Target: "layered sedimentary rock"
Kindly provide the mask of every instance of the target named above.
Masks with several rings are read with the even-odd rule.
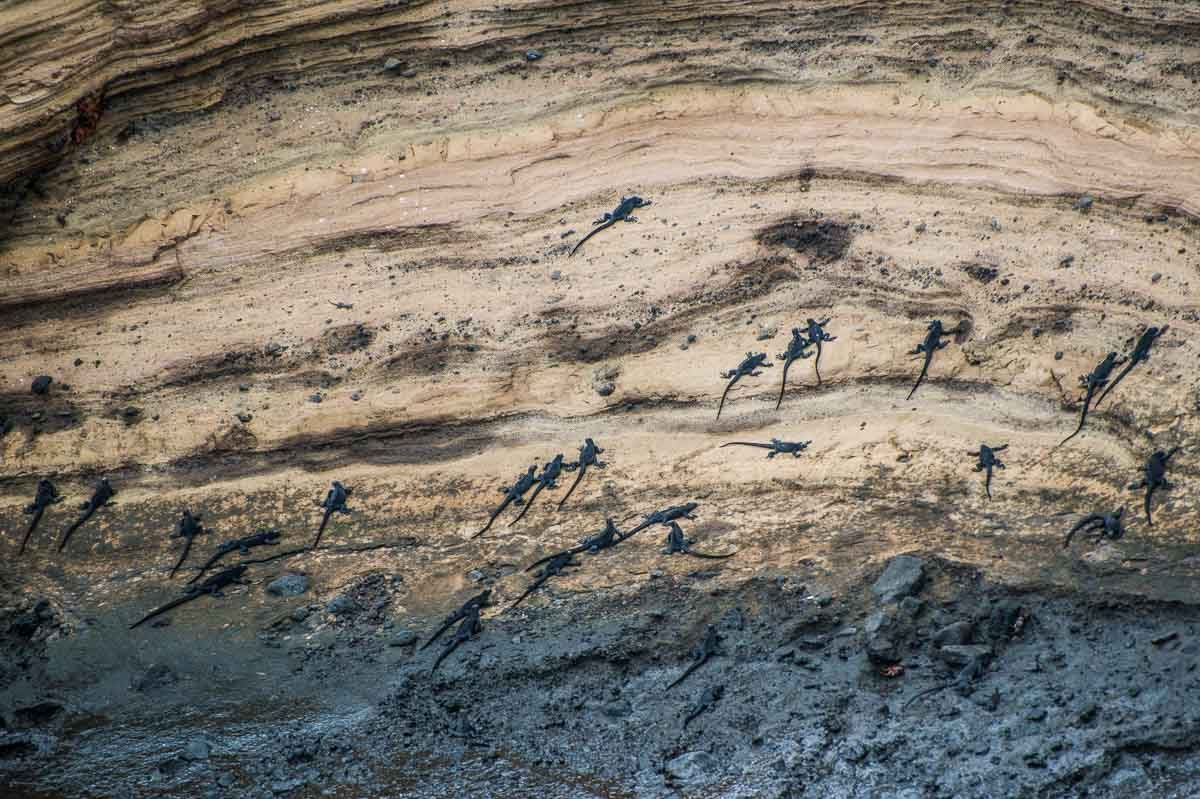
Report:
[[[348,2],[141,4],[34,3],[0,10],[0,412],[12,425],[0,442],[0,542],[16,551],[38,477],[51,476],[70,501],[52,508],[10,588],[50,596],[67,619],[97,618],[117,639],[145,605],[172,595],[161,574],[178,550],[167,534],[183,506],[199,510],[224,539],[273,525],[293,544],[310,539],[330,479],[351,485],[353,515],[334,519],[324,541],[342,549],[300,557],[322,596],[379,572],[398,577],[393,611],[423,618],[481,580],[511,599],[525,587],[513,569],[602,526],[687,499],[703,503],[690,531],[712,551],[739,551],[712,580],[725,588],[814,568],[836,593],[899,551],[933,551],[1001,583],[1056,591],[1087,586],[1170,601],[1187,598],[1195,575],[1195,465],[1185,453],[1175,460],[1152,527],[1134,513],[1141,495],[1128,490],[1149,453],[1194,439],[1200,250],[1200,10],[1192,3],[918,3],[416,4]],[[505,482],[593,436],[609,467],[588,477],[562,514],[541,503],[519,524],[471,542]],[[777,354],[806,317],[831,318],[819,389],[808,360],[795,364],[778,412],[779,365],[737,385],[716,422],[721,376],[751,350]],[[560,582],[565,592],[637,592],[655,568],[677,577],[695,566],[661,559],[656,531]],[[1080,412],[1078,379],[1111,350],[1126,353],[1145,324],[1170,325],[1167,335],[1063,448]],[[1131,531],[1120,541],[1061,547],[1074,518],[1128,503]],[[103,473],[120,494],[59,556],[52,541]],[[936,355],[923,388],[904,401],[921,363],[910,355],[933,318],[970,330]],[[265,624],[272,599],[256,593],[178,625]],[[654,203],[567,254],[600,215],[635,192]],[[989,502],[969,454],[981,442],[1009,445]],[[814,442],[799,460],[718,444],[773,437]],[[55,380],[47,397],[29,395],[30,380],[45,373]]]

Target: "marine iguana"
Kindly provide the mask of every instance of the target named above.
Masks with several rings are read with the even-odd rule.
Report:
[[[710,658],[723,654],[720,645],[720,637],[714,625],[709,625],[706,630],[705,638],[693,653],[693,663],[675,680],[666,687],[668,691],[680,684],[695,671],[707,662]]]
[[[265,545],[274,545],[279,542],[280,534],[277,530],[262,530],[254,534],[240,538],[229,540],[220,544],[216,552],[203,564],[198,572],[187,584],[192,584],[198,580],[214,565],[227,554],[237,551],[244,555],[249,553],[250,548]]]
[[[546,488],[557,488],[557,480],[563,470],[572,471],[576,468],[573,463],[564,465],[563,460],[564,456],[560,453],[544,466],[542,472],[537,478],[537,484],[518,516],[507,526],[512,526],[519,522],[527,512],[542,490]]]
[[[531,564],[525,569],[526,573],[560,555],[569,554],[573,555],[583,552],[595,554],[604,549],[610,548],[619,543],[621,533],[611,518],[607,518],[604,530],[595,536],[583,539],[579,545],[545,557]]]
[[[757,370],[761,367],[772,368],[773,364],[766,362],[767,357],[766,353],[747,352],[746,356],[738,366],[733,369],[721,373],[721,378],[729,380],[722,394],[716,418],[719,420],[727,395],[731,388],[744,376],[758,376],[763,374]]]
[[[524,501],[522,497],[536,482],[535,474],[537,467],[536,463],[528,468],[527,472],[520,476],[511,487],[498,489],[500,493],[504,494],[504,499],[491,515],[486,525],[470,538],[475,539],[488,531],[498,516],[511,504],[523,505]]]
[[[177,523],[172,537],[183,537],[185,542],[182,553],[170,572],[169,577],[173,577],[185,561],[192,545],[194,537],[205,532],[205,530],[196,517],[193,516],[189,509],[184,509],[182,517]]]
[[[1126,507],[1122,507],[1111,513],[1093,513],[1080,520],[1068,533],[1063,545],[1064,549],[1068,547],[1075,533],[1082,530],[1096,532],[1098,539],[1106,537],[1113,539],[1118,539],[1124,534],[1123,515]]]
[[[954,680],[917,693],[905,702],[901,709],[905,710],[914,702],[924,697],[951,687],[956,687],[960,695],[967,696],[973,691],[974,684],[984,673],[987,660],[986,656],[978,655],[970,659],[957,674]]]
[[[668,555],[680,553],[703,559],[727,559],[737,553],[731,553],[720,555],[701,553],[691,551],[690,546],[694,541],[686,538],[684,532],[677,522],[671,521],[666,541],[667,547],[663,553]]]
[[[1104,386],[1108,381],[1113,369],[1122,362],[1118,357],[1116,352],[1109,352],[1106,356],[1096,367],[1092,372],[1080,378],[1080,385],[1087,388],[1079,424],[1075,431],[1057,445],[1059,447],[1077,435],[1082,430],[1094,396],[1096,391]]]
[[[816,345],[816,359],[814,363],[814,368],[818,382],[818,387],[822,386],[822,381],[819,369],[819,364],[822,352],[822,343],[836,340],[837,336],[831,336],[825,331],[823,326],[829,323],[831,319],[827,317],[819,322],[811,318],[807,318],[807,343],[805,347]],[[812,353],[801,352],[799,357],[804,358],[811,357]]]
[[[671,522],[681,518],[694,519],[691,513],[698,507],[698,503],[688,502],[683,505],[671,507],[646,515],[641,523],[626,533],[619,535],[617,542],[625,540],[644,529],[655,524],[667,525]]]
[[[798,458],[811,442],[811,440],[802,442],[790,442],[772,437],[770,444],[737,441],[724,444],[719,448],[737,445],[761,448],[770,450],[767,455],[768,459],[773,458],[778,454],[785,454],[789,453]]]
[[[1105,389],[1101,394],[1093,407],[1097,407],[1105,398],[1137,364],[1148,360],[1150,349],[1157,339],[1167,331],[1170,326],[1164,324],[1161,328],[1150,326],[1144,331],[1135,345],[1134,349],[1129,358],[1127,364]]]
[[[906,399],[909,400],[922,383],[926,376],[934,354],[938,350],[947,347],[949,342],[944,342],[940,339],[956,334],[961,331],[961,325],[954,330],[945,331],[941,320],[933,320],[928,325],[928,331],[923,342],[908,354],[915,355],[924,354],[924,360],[922,368],[917,380]]]
[[[574,560],[574,554],[568,551],[552,556],[530,585],[510,607],[510,611],[518,605],[531,594],[540,588],[551,578],[562,574],[566,569],[579,565]]]
[[[129,630],[135,628],[147,621],[170,610],[207,594],[216,597],[224,596],[223,589],[229,585],[238,584],[244,584],[241,578],[247,567],[243,564],[237,564],[213,575],[198,585],[189,585],[185,590],[184,595],[151,612],[130,626]]]
[[[992,498],[990,487],[993,475],[993,469],[1005,469],[1005,465],[996,457],[995,453],[1003,451],[1009,448],[1007,444],[993,448],[981,443],[979,451],[974,451],[967,453],[980,458],[973,471],[979,472],[986,469],[985,489],[988,499]]]
[[[593,229],[577,242],[570,252],[569,257],[573,256],[578,249],[589,239],[597,233],[606,228],[610,227],[619,221],[636,222],[638,218],[631,216],[632,212],[640,208],[651,206],[651,201],[645,200],[635,195],[630,197],[622,197],[620,203],[611,213],[607,212],[594,223]]]
[[[1174,454],[1179,451],[1181,447],[1175,447],[1166,452],[1156,451],[1150,456],[1144,468],[1144,476],[1141,482],[1130,486],[1130,489],[1147,488],[1144,505],[1148,524],[1153,524],[1150,509],[1153,493],[1157,488],[1168,489],[1174,487],[1165,478],[1167,463]]]
[[[458,609],[448,616],[444,622],[420,648],[419,651],[428,647],[456,622],[466,618],[473,612],[478,612],[478,610],[489,605],[492,589],[489,588],[469,599]]]
[[[802,357],[809,344],[801,328],[792,328],[792,337],[785,351],[777,356],[777,361],[783,361],[783,368],[781,386],[777,402],[776,411],[780,407],[785,393],[788,371],[792,362],[796,359]]]
[[[65,531],[58,547],[58,551],[63,551],[71,535],[81,526],[100,508],[107,504],[115,494],[107,478],[101,478],[98,482],[92,497],[86,502],[81,504],[80,509],[84,511],[81,517],[77,520]]]
[[[327,524],[333,513],[349,514],[351,510],[346,507],[347,500],[352,491],[337,481],[333,481],[325,499],[319,505],[325,509],[322,520],[315,538],[310,549],[315,550],[318,545]]]
[[[19,549],[18,556],[22,555],[32,534],[39,523],[47,507],[63,500],[56,488],[49,479],[40,479],[37,485],[34,501],[23,509],[25,514],[32,514],[32,518],[26,532]]]
[[[567,492],[558,503],[556,509],[560,510],[563,505],[584,477],[589,466],[594,466],[600,469],[605,469],[607,464],[598,460],[598,454],[603,453],[604,449],[598,447],[591,438],[586,438],[584,444],[580,449],[580,458],[567,468],[571,471],[578,470],[578,475]]]
[[[723,695],[724,691],[724,686],[718,684],[705,689],[698,702],[693,709],[685,719],[683,726],[685,728],[694,720],[708,710],[712,709],[719,702]]]
[[[482,630],[480,611],[480,607],[474,605],[462,619],[460,624],[451,639],[445,642],[444,649],[435,661],[430,671],[431,676],[443,661],[447,657],[463,643],[467,642]]]

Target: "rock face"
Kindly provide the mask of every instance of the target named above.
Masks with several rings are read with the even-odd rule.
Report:
[[[884,603],[896,602],[913,594],[919,589],[924,579],[924,562],[919,558],[907,555],[901,555],[890,560],[881,575],[875,583],[872,589],[877,599]]]
[[[1011,692],[1004,641],[1026,629],[1072,630],[1051,618],[1025,628],[1027,596],[1055,597],[1091,619],[1090,597],[1192,608],[1198,497],[1186,446],[1200,434],[1195,368],[1200,359],[1200,70],[1200,13],[1194,0],[1089,0],[1068,5],[971,0],[876,3],[598,4],[333,1],[28,2],[0,5],[0,548],[16,553],[39,478],[51,477],[65,500],[48,508],[22,559],[0,555],[0,663],[0,718],[25,702],[59,701],[66,710],[37,729],[47,737],[111,717],[109,752],[123,752],[120,729],[157,736],[163,712],[227,701],[296,712],[362,702],[422,721],[388,743],[454,761],[497,725],[525,763],[560,763],[614,780],[612,795],[653,793],[679,753],[710,754],[712,782],[820,773],[823,783],[762,786],[761,795],[897,793],[884,758],[937,771],[945,724],[903,751],[860,730],[846,746],[870,788],[844,782],[840,765],[804,753],[840,751],[841,724],[877,729],[880,705],[953,677],[951,667],[985,644],[996,652],[984,685]],[[1193,752],[1186,729],[1118,730],[1125,709],[1093,713],[1094,739],[1038,734],[1028,762],[1009,763],[981,795],[1043,794],[1084,775],[1102,795],[1103,771],[1072,758],[1103,744],[1125,791],[1138,782],[1127,752]],[[700,552],[738,554],[721,562],[662,555],[656,527],[555,579],[510,614],[499,612],[527,586],[524,565],[603,527],[690,498],[702,504],[686,531]],[[222,541],[266,525],[283,532],[279,547],[249,555],[248,586],[197,600],[131,632],[127,624],[180,594],[166,573],[181,551],[169,532],[185,506],[204,517],[183,575]],[[658,697],[662,669],[686,662],[694,634],[762,585],[780,586],[750,603],[725,655],[689,679],[728,679],[727,700],[679,734],[680,710],[699,695]],[[504,483],[592,436],[606,452],[559,513],[568,473],[512,528],[513,509],[475,540]],[[1060,543],[1074,518],[1124,504],[1149,452],[1182,444],[1149,527],[1134,519],[1121,541]],[[775,357],[808,318],[829,320],[819,387],[812,358],[794,362],[780,403],[781,367],[738,381],[716,423],[723,373],[753,349]],[[1168,333],[1055,455],[1079,415],[1078,379],[1111,350],[1126,354],[1145,324],[1169,325]],[[472,592],[495,590],[481,632],[428,677],[439,647],[388,646],[401,626],[424,638]],[[590,701],[618,709],[636,765],[587,748],[557,709]],[[122,795],[141,790],[86,763],[39,763],[36,793]],[[268,753],[255,785],[305,785],[307,763],[340,764],[346,752]],[[921,364],[908,356],[934,318],[970,329],[938,351],[921,391],[904,400]],[[118,492],[57,555],[54,542],[103,474]],[[0,768],[14,771],[79,747],[0,740]],[[1044,729],[1132,686],[1046,698]],[[313,553],[320,501],[334,478],[353,488],[348,515],[335,515]],[[1025,728],[1029,708],[1000,708],[996,720],[969,716],[974,741]],[[635,192],[654,203],[567,253],[600,217]],[[1112,638],[1127,674],[1176,646]],[[989,501],[968,451],[1008,443]],[[195,791],[200,761],[160,768],[163,790]],[[721,443],[812,439],[799,459]],[[967,616],[945,603],[974,586],[1001,600]],[[1171,716],[1150,687],[1129,702],[1147,719]],[[1010,667],[1020,676],[1069,672],[1049,659]],[[300,570],[330,604],[279,600],[303,592]],[[769,723],[749,716],[766,701],[759,680],[775,679]],[[772,640],[758,615],[780,602],[779,637]],[[517,780],[495,793],[534,796],[539,786]],[[755,656],[790,653],[771,675]],[[182,752],[192,731],[163,742],[163,752]],[[239,749],[213,739],[214,762]],[[340,785],[367,784],[338,764]]]
[[[267,587],[268,593],[279,597],[297,596],[307,592],[309,585],[308,578],[302,575],[288,574],[273,580]]]

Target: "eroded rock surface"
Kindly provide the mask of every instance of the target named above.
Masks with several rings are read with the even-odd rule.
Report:
[[[1197,270],[1200,265],[1200,11],[1193,2],[963,2],[651,5],[308,2],[24,3],[0,9],[0,549],[0,762],[32,795],[347,795],[601,795],[792,796],[1191,795],[1200,791],[1194,661],[1196,553]],[[687,531],[699,551],[738,554],[724,562],[665,556],[658,528],[593,557],[507,612],[527,584],[524,565],[617,521],[691,499],[701,504]],[[520,523],[471,540],[515,476],[590,437],[606,452],[560,513],[548,489]],[[217,543],[270,527],[284,536],[224,598],[204,597],[131,632],[127,625],[179,592]],[[1134,512],[1121,540],[1061,542],[1081,515],[1142,501],[1129,489],[1150,452],[1181,444],[1149,526]],[[778,411],[779,367],[737,384],[715,423],[722,372],[752,348],[775,356],[807,318],[831,318],[818,389],[810,360],[793,363]],[[1170,330],[1066,447],[1080,408],[1077,380],[1110,351],[1127,353],[1145,324]],[[411,644],[484,586],[495,592],[480,634],[428,675],[439,648]],[[709,625],[736,612],[743,625],[721,625],[727,651],[670,694],[663,692]],[[904,401],[921,363],[909,355],[933,318],[970,329],[939,352],[919,393]],[[55,543],[101,475],[119,491],[58,553]],[[39,478],[51,477],[66,500],[48,508],[22,559],[15,559]],[[171,533],[183,507],[202,514],[205,528],[176,581],[166,577],[181,548]],[[632,193],[654,202],[566,256],[595,219]],[[335,514],[313,553],[320,501],[335,478],[353,489],[349,515]],[[924,562],[923,578],[876,599],[875,580],[908,554]],[[971,455],[981,442],[1009,444],[989,501]],[[987,651],[983,678],[901,706]],[[813,443],[799,459],[720,443],[776,438]],[[683,713],[720,680],[723,700],[682,730]],[[303,572],[303,594],[267,588]]]

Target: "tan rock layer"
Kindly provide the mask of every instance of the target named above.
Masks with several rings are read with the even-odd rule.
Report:
[[[309,556],[334,581],[377,567],[403,573],[417,603],[462,586],[475,566],[496,574],[616,518],[694,497],[702,500],[705,543],[741,551],[722,577],[731,581],[812,559],[837,579],[892,551],[930,547],[1006,578],[1069,585],[1102,576],[1125,589],[1171,596],[1193,576],[1195,466],[1181,456],[1157,522],[1115,545],[1061,552],[1069,515],[1139,500],[1125,489],[1152,448],[1194,438],[1200,156],[1195,131],[1196,10],[1189,4],[1067,4],[877,4],[870,6],[677,3],[663,8],[541,4],[441,7],[231,3],[185,7],[31,5],[6,31],[0,176],[28,173],[48,157],[33,144],[80,123],[79,100],[105,92],[99,124],[20,197],[0,252],[0,409],[15,426],[0,442],[0,530],[15,542],[36,478],[50,474],[74,502],[98,472],[113,477],[120,499],[57,560],[46,545],[69,513],[59,505],[30,562],[76,576],[145,573],[168,554],[167,532],[182,505],[201,507],[223,534],[276,523],[290,541],[307,540],[328,478],[352,484],[357,512],[330,532],[338,545],[404,542],[367,558],[328,552]],[[601,441],[613,466],[589,480],[570,514],[537,507],[520,527],[468,544],[503,484],[534,460],[573,451],[587,435]],[[806,316],[833,317],[820,390],[802,363],[777,413],[778,367],[735,389],[719,425],[713,418],[724,371],[751,348],[775,355]],[[1068,448],[1052,449],[1074,424],[1078,378],[1110,350],[1126,351],[1143,323],[1170,323],[1171,331]],[[903,401],[920,364],[908,356],[930,318],[972,322],[972,334],[938,354],[926,387]],[[620,224],[565,255],[594,219],[631,191],[654,199],[636,224]],[[813,449],[796,462],[718,446],[731,438],[813,438]],[[1012,445],[990,504],[966,453],[981,441]],[[617,585],[639,578],[658,544],[648,537],[593,578]],[[70,386],[42,400],[27,395],[30,378],[43,372]],[[594,392],[595,368],[616,372],[611,396]],[[405,61],[403,70],[381,71],[385,54]],[[546,57],[527,64],[521,54],[536,45]]]

